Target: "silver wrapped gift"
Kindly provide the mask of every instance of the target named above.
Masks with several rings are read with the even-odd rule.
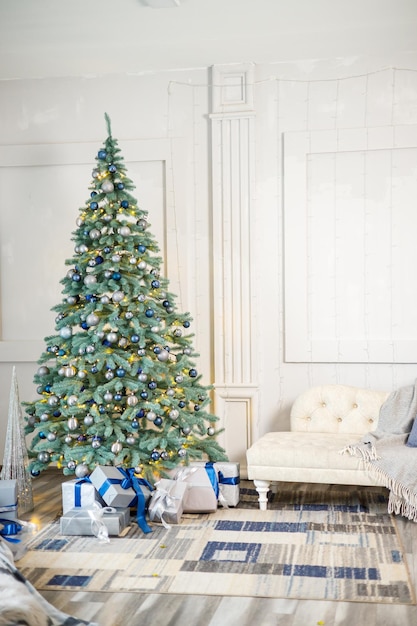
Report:
[[[10,520],[17,520],[17,481],[14,479],[5,479],[0,481],[0,518]]]
[[[130,523],[130,508],[120,508],[106,507],[102,509],[98,506],[93,508],[74,508],[68,511],[60,519],[60,533],[63,535],[72,535],[95,536],[100,537],[101,530],[99,525],[104,524],[107,534],[111,536],[119,536],[122,532]]]
[[[97,466],[90,475],[90,479],[96,489],[107,505],[115,507],[128,507],[134,505],[136,498],[136,494],[132,486],[124,487],[124,483],[127,482],[124,473],[116,467],[112,466]]]
[[[217,495],[209,476],[204,463],[199,466],[184,466],[174,472],[174,479],[187,484],[188,488],[184,495],[183,507],[183,511],[189,513],[214,512],[217,508]]]
[[[184,496],[188,489],[188,484],[185,482],[167,479],[162,479],[155,484],[155,489],[152,494],[148,510],[149,520],[157,522],[161,522],[166,528],[171,524],[179,524],[183,511],[183,504]]]

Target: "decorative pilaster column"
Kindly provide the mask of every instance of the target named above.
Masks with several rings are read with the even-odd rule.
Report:
[[[255,113],[253,107],[253,86],[254,64],[234,65],[217,65],[212,68],[212,103],[211,124],[212,144],[213,266],[215,409],[225,430],[222,442],[231,460],[246,464],[245,450],[251,444],[253,427],[256,415],[258,386],[256,378],[255,262],[254,253],[255,213]]]

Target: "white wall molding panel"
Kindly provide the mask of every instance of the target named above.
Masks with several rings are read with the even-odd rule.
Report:
[[[255,209],[254,194],[255,180],[254,163],[255,159],[254,136],[255,113],[253,107],[253,77],[254,69],[252,64],[213,66],[212,71],[212,84],[213,94],[211,119],[212,143],[213,239],[213,296],[215,409],[225,430],[223,443],[231,459],[245,463],[246,448],[251,444],[253,424],[256,419],[257,405],[257,394],[255,288],[256,265],[254,255]]]
[[[413,125],[394,126],[284,133],[285,299],[285,361],[290,362],[371,363],[415,363],[417,351],[417,331],[416,316],[417,286],[412,277],[417,266],[417,249],[412,225],[415,220],[415,199],[417,195],[417,126]]]

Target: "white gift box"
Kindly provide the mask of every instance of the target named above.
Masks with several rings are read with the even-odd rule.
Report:
[[[232,462],[214,462],[213,465],[217,477],[219,494],[219,503],[225,506],[235,506],[239,503],[240,497],[240,464]],[[206,463],[202,461],[194,461],[190,463],[190,467],[206,467]]]
[[[17,520],[17,481],[14,479],[5,479],[0,481],[0,518],[10,520]]]
[[[73,508],[68,511],[60,519],[60,533],[63,535],[77,535],[94,536],[94,520],[89,513],[91,509],[83,508]],[[110,536],[118,536],[130,523],[130,508],[119,508],[109,512],[104,510],[100,516],[100,522],[104,523]]]
[[[85,508],[91,506],[96,502],[100,503],[101,505],[105,504],[103,500],[92,483],[88,480],[84,479],[73,479],[62,483],[62,502],[63,514],[73,508]]]
[[[99,494],[107,505],[115,507],[127,507],[135,505],[136,493],[132,487],[123,488],[122,484],[125,479],[125,475],[117,467],[111,466],[97,466],[90,475],[90,479]]]
[[[183,507],[183,511],[189,513],[212,512],[217,509],[217,496],[205,467],[205,463],[200,466],[185,466],[175,471],[173,476],[175,480],[181,481],[187,483],[188,488],[184,494]]]
[[[240,499],[240,464],[232,462],[215,462],[214,467],[217,473],[220,493],[224,500],[227,506],[237,506]]]

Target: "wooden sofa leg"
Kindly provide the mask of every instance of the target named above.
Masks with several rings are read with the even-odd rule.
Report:
[[[258,499],[259,505],[260,510],[267,510],[267,495],[269,491],[270,487],[270,481],[258,480],[253,480],[254,484],[257,491],[259,495]]]

